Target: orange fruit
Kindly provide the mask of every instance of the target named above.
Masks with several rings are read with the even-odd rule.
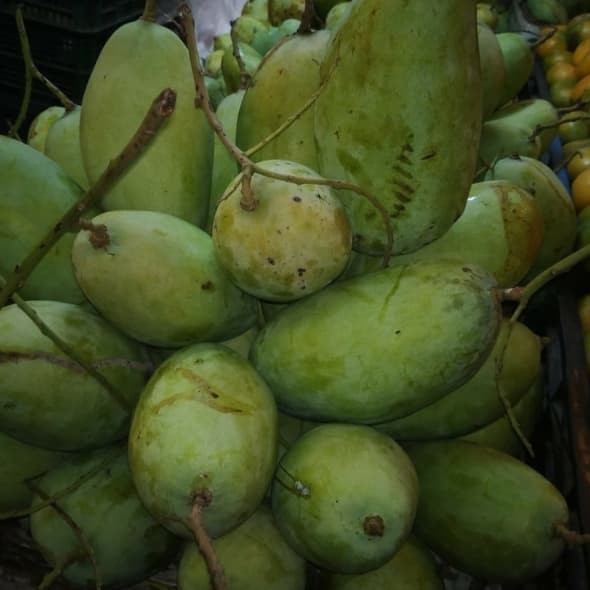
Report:
[[[590,51],[590,39],[585,39],[575,48],[572,59],[574,65],[578,65],[587,55]]]
[[[539,57],[544,58],[548,56],[551,53],[558,50],[567,50],[567,43],[564,29],[559,29],[554,26],[552,27],[543,27],[540,32],[540,39],[547,35],[551,34],[550,36],[536,47],[536,52]]]
[[[561,80],[578,80],[577,68],[572,63],[559,62],[551,66],[546,73],[546,78],[549,84],[552,84]]]
[[[572,90],[571,96],[573,101],[576,102],[583,98],[584,95],[587,90],[590,89],[590,75],[586,75],[578,81],[575,85]]]
[[[574,181],[581,173],[590,168],[590,146],[578,149],[567,165],[568,175],[571,181]]]
[[[590,51],[585,54],[581,61],[574,66],[576,70],[578,78],[582,78],[585,76],[590,74]]]
[[[550,85],[550,99],[553,104],[558,107],[566,107],[571,105],[574,101],[572,95],[576,83],[569,80],[563,80]]]
[[[561,122],[558,129],[559,136],[564,144],[574,141],[588,138],[590,134],[590,115],[584,111],[577,110],[566,114],[561,118]]]
[[[576,211],[580,211],[590,205],[590,169],[584,170],[576,177],[571,186],[573,200]]]
[[[569,51],[561,50],[550,53],[547,57],[543,58],[543,65],[545,70],[548,71],[551,67],[557,63],[566,63],[573,64],[573,53]]]

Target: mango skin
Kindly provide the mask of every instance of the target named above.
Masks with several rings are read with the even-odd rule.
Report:
[[[479,429],[459,437],[463,440],[498,450],[518,458],[524,456],[525,451],[521,441],[515,432],[507,415],[503,416]],[[543,383],[542,376],[539,376],[529,389],[517,403],[513,405],[512,412],[523,434],[529,440],[533,433],[543,405]]]
[[[240,110],[236,134],[237,145],[242,149],[247,150],[266,138],[290,117],[298,112],[305,103],[320,86],[320,65],[324,57],[330,36],[329,31],[318,31],[308,35],[295,35],[286,39],[271,50],[264,58],[254,76],[252,83],[246,92]],[[312,108],[307,110],[298,120],[271,142],[251,157],[256,161],[275,159],[291,160],[316,170],[319,169],[317,148],[314,139],[314,117]]]
[[[544,235],[544,220],[540,206],[533,196],[517,185],[504,181],[473,183],[470,189],[466,206],[460,217],[442,237],[412,253],[395,257],[392,262],[393,266],[421,260],[454,259],[477,265],[492,274],[500,287],[512,287],[518,284],[532,267],[539,253]],[[380,261],[374,260],[373,267],[377,267]]]
[[[2,484],[0,488],[0,513],[10,511],[27,509],[30,505],[34,494],[27,485],[26,480],[42,474],[61,462],[67,454],[25,444],[5,434],[0,431],[0,480]]]
[[[60,166],[35,149],[21,142],[4,136],[0,136],[0,174],[2,181],[0,188],[0,273],[6,278],[40,242],[46,234],[82,196],[81,188],[70,178]],[[66,234],[57,243],[35,269],[19,291],[22,298],[54,300],[70,303],[80,303],[85,300],[74,276],[70,255],[74,235]]]
[[[146,211],[110,211],[95,217],[93,223],[106,226],[111,242],[106,248],[95,249],[90,242],[88,230],[81,231],[75,239],[72,255],[77,279],[89,299],[105,318],[136,340],[156,346],[173,348],[198,341],[224,340],[239,335],[253,325],[256,319],[256,301],[233,285],[215,258],[211,238],[202,230],[181,219],[161,213]]]
[[[252,362],[271,388],[282,411],[304,419],[361,423],[376,423],[407,415],[441,398],[471,377],[489,355],[499,324],[499,309],[491,277],[473,266],[444,261],[419,263],[387,269],[333,284],[305,299],[291,304],[271,319],[260,332],[251,351]],[[422,361],[428,358],[428,368]]]
[[[215,551],[223,566],[228,587],[243,590],[304,590],[306,582],[306,563],[288,545],[279,532],[271,510],[262,504],[251,517],[237,528],[217,540],[215,544]],[[185,547],[180,561],[177,581],[179,590],[205,589],[209,587],[210,579],[204,560],[194,542],[189,542]]]
[[[345,20],[349,16],[352,5],[350,1],[336,3],[326,16],[325,24],[325,28],[333,33],[335,33],[341,26]]]
[[[324,569],[338,573],[361,574],[381,566],[391,559],[401,544],[409,535],[414,519],[418,493],[416,473],[406,454],[392,439],[366,426],[339,424],[325,424],[310,431],[300,438],[282,458],[276,472],[272,490],[272,507],[278,526],[287,542],[305,559]]]
[[[217,208],[213,222],[212,238],[217,259],[237,286],[244,291],[263,300],[274,302],[294,301],[318,291],[335,279],[346,267],[351,252],[352,240],[350,225],[342,204],[330,187],[314,183],[299,185],[271,178],[255,173],[250,182],[258,205],[252,212],[242,209],[242,183],[232,184],[234,190],[224,194]],[[271,160],[260,163],[263,168],[276,173],[316,179],[318,175],[308,167],[287,160]]]
[[[410,415],[392,422],[376,425],[379,430],[388,434],[397,440],[424,440],[453,437],[470,432],[484,426],[503,415],[505,410],[497,389],[499,382],[506,397],[512,405],[517,403],[525,394],[536,379],[541,369],[541,340],[523,324],[517,323],[511,328],[508,321],[504,320],[492,351],[477,373],[463,385],[432,404]],[[503,367],[499,380],[496,375],[497,365],[503,346],[507,341]]]
[[[177,352],[160,365],[143,392],[134,415],[129,438],[130,465],[138,493],[152,515],[175,534],[189,539],[193,536],[184,524],[190,513],[195,492],[206,490],[212,493],[212,501],[203,514],[204,527],[213,538],[223,535],[244,522],[260,504],[269,485],[276,465],[278,428],[277,409],[270,390],[251,365],[236,352],[220,345],[198,344]]]
[[[154,210],[174,215],[200,226],[205,225],[209,198],[213,152],[213,133],[201,109],[195,108],[195,92],[187,49],[176,34],[161,25],[140,20],[120,26],[104,45],[88,81],[82,102],[80,133],[82,153],[88,178],[92,184],[103,173],[111,159],[115,157],[132,138],[155,98],[166,88],[173,88],[177,94],[175,110],[162,127],[148,148],[101,201],[106,210],[119,209]]]
[[[527,275],[528,280],[569,254],[574,248],[576,229],[576,215],[572,200],[562,183],[553,171],[543,163],[533,158],[523,157],[508,157],[496,161],[494,165],[486,174],[486,179],[493,180],[506,180],[515,184],[526,190],[534,196],[540,206],[545,224],[544,238],[538,255],[532,267]]]
[[[426,546],[414,537],[409,537],[401,546],[391,560],[379,568],[365,574],[357,575],[345,575],[331,574],[326,583],[326,590],[444,590],[444,585],[437,571],[437,565],[432,555]]]
[[[241,70],[233,52],[233,46],[230,46],[224,50],[224,54],[222,60],[222,73],[226,86],[230,93],[236,92],[242,88],[242,83]],[[251,76],[253,76],[263,58],[255,49],[248,44],[243,42],[238,42],[239,50],[247,73]]]
[[[505,76],[499,103],[501,105],[516,97],[531,75],[534,67],[534,55],[532,50],[528,43],[522,35],[512,32],[504,32],[496,35],[497,40],[501,51],[504,63]]]
[[[319,172],[325,177],[353,182],[377,197],[393,221],[394,253],[411,252],[441,236],[448,229],[463,210],[476,169],[477,145],[481,127],[481,79],[477,46],[476,8],[472,0],[453,0],[433,3],[429,0],[399,1],[368,0],[354,3],[349,16],[331,40],[321,70],[323,78],[330,70],[335,59],[339,61],[315,105],[315,136],[320,156]],[[354,249],[369,254],[383,254],[386,244],[386,232],[380,213],[361,196],[342,190],[339,194],[347,208],[354,232]],[[433,55],[445,55],[445,68]]]
[[[283,22],[288,19],[301,19],[304,10],[305,0],[268,0],[268,17],[271,24],[275,26],[279,26]]]
[[[178,540],[152,518],[142,504],[135,491],[129,468],[125,447],[103,449],[92,453],[84,453],[74,457],[48,472],[42,479],[36,482],[46,494],[52,495],[71,485],[111,456],[115,458],[95,475],[59,501],[59,506],[68,513],[84,533],[93,549],[104,585],[110,587],[128,585],[138,582],[166,565],[174,556],[178,547]],[[32,536],[48,562],[54,566],[77,551],[82,553],[82,559],[64,569],[63,576],[69,581],[79,586],[93,585],[95,578],[94,568],[86,556],[79,540],[64,519],[53,508],[47,507],[31,515],[30,522]],[[38,505],[43,499],[36,494],[32,506]]]
[[[82,189],[87,190],[90,184],[84,167],[80,144],[80,120],[81,112],[80,107],[76,107],[75,109],[67,113],[52,126],[49,131],[46,139],[45,152],[47,156],[59,164],[64,170]]]
[[[47,135],[52,125],[63,116],[65,112],[65,108],[58,106],[52,106],[45,109],[34,118],[30,125],[27,136],[27,144],[44,154],[45,152],[45,144]]]
[[[522,582],[542,573],[558,558],[564,547],[563,541],[555,534],[554,526],[568,523],[568,508],[565,500],[554,486],[540,474],[525,464],[504,453],[464,441],[446,441],[413,445],[407,450],[419,476],[420,494],[415,526],[416,535],[450,565],[473,576],[492,582]]]
[[[101,385],[55,346],[15,304],[0,309],[0,357],[4,360],[0,364],[0,430],[28,444],[55,450],[79,450],[103,446],[124,437],[128,431],[130,417]],[[147,379],[148,370],[147,357],[139,344],[128,339],[100,317],[74,305],[49,301],[30,301],[30,305],[47,325],[89,362],[97,364],[99,370],[123,395],[130,406],[134,405]]]
[[[503,55],[496,36],[493,30],[487,25],[478,22],[477,28],[478,32],[478,44],[483,92],[482,93],[482,112],[484,120],[488,118],[496,109],[501,104],[503,87],[505,80],[505,72]]]

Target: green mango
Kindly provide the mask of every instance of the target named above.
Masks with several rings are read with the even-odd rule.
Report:
[[[505,72],[504,61],[501,49],[494,31],[487,25],[478,22],[478,44],[480,60],[482,87],[482,112],[484,120],[488,119],[500,104],[505,80]]]
[[[58,106],[52,106],[45,109],[34,118],[29,127],[27,137],[27,143],[35,149],[43,153],[45,152],[45,143],[47,135],[52,125],[65,114],[65,108]]]
[[[301,23],[300,19],[294,18],[288,18],[279,25],[279,40],[284,37],[295,34],[298,30]]]
[[[560,0],[526,0],[526,5],[531,15],[534,19],[543,23],[556,24],[566,24],[568,21],[568,16],[567,9],[561,4]]]
[[[576,230],[576,214],[571,198],[561,181],[547,165],[533,158],[523,157],[511,157],[498,160],[486,174],[486,180],[506,180],[519,186],[534,196],[540,206],[544,221],[545,232],[540,251],[527,277],[531,278],[558,261],[571,252],[574,246]]]
[[[236,136],[238,146],[246,150],[257,144],[273,132],[291,116],[297,113],[320,86],[320,67],[330,36],[329,31],[318,31],[308,35],[295,35],[278,44],[265,57],[253,78],[251,86],[246,91],[239,114]],[[315,170],[319,169],[318,154],[313,135],[314,125],[313,110],[309,109],[294,123],[271,142],[252,156],[255,161],[277,159],[290,160],[304,165]]]
[[[233,47],[224,49],[224,55],[222,59],[222,72],[225,83],[229,93],[236,92],[245,87],[242,78],[242,74],[238,63],[234,55]],[[247,74],[253,76],[263,58],[253,47],[240,41],[238,44],[240,54],[244,63]]]
[[[503,415],[496,420],[468,434],[462,435],[460,439],[498,450],[516,457],[523,455],[524,448],[507,415]],[[512,408],[512,413],[525,437],[530,438],[533,433],[542,408],[543,398],[543,383],[542,378],[537,378],[526,393]]]
[[[484,362],[495,340],[500,318],[493,279],[486,273],[465,263],[437,261],[418,263],[387,269],[336,283],[309,297],[290,305],[268,321],[257,337],[251,353],[252,362],[271,388],[282,411],[304,419],[361,423],[377,423],[407,415],[439,399],[469,379]]]
[[[269,26],[266,30],[257,30],[250,44],[261,56],[265,56],[268,51],[280,40],[280,27]]]
[[[324,424],[308,432],[300,438],[282,458],[276,471],[271,495],[273,512],[278,526],[287,543],[302,557],[319,567],[338,573],[361,574],[382,566],[389,561],[409,534],[413,524],[418,496],[417,478],[413,466],[403,450],[395,441],[367,426],[344,424]]]
[[[164,567],[173,559],[178,547],[178,540],[154,520],[142,504],[134,488],[125,448],[117,447],[78,455],[54,468],[36,483],[45,494],[51,496],[73,485],[93,469],[97,470],[96,474],[59,500],[59,506],[74,521],[92,549],[104,587],[126,587],[142,580]],[[79,538],[62,515],[50,506],[33,513],[30,518],[31,535],[44,557],[54,567],[63,568],[62,577],[80,587],[93,586],[96,578],[94,568]],[[32,504],[34,508],[45,499],[37,493]]]
[[[210,233],[217,204],[230,183],[238,174],[239,170],[237,162],[217,136],[215,140],[211,190],[208,213],[207,230]],[[236,92],[228,95],[217,105],[216,114],[225,132],[230,139],[235,142],[238,117],[245,91],[239,90]]]
[[[534,53],[526,40],[522,35],[512,32],[506,32],[495,35],[497,39],[503,58],[505,75],[500,96],[499,105],[502,105],[515,98],[531,76],[533,72],[534,64]]]
[[[125,436],[129,426],[129,415],[97,381],[64,353],[14,304],[0,309],[0,430],[25,443],[53,450],[80,450],[106,445]],[[121,393],[132,408],[146,381],[150,368],[145,353],[139,344],[126,338],[100,317],[71,304],[49,301],[32,301],[28,303],[47,326],[97,370]]]
[[[242,9],[242,14],[251,16],[263,22],[268,22],[268,0],[247,0]]]
[[[478,265],[494,276],[500,287],[513,287],[527,274],[538,256],[544,235],[544,221],[540,206],[532,195],[518,186],[506,181],[486,181],[472,185],[466,206],[460,217],[443,236],[413,253],[394,257],[391,264],[395,266],[412,262],[443,259],[452,259]],[[381,260],[374,257],[369,260],[375,271],[381,264]],[[349,275],[358,269],[348,268]]]
[[[341,27],[345,20],[349,16],[352,6],[352,2],[348,1],[346,2],[341,2],[333,6],[326,17],[325,22],[325,28],[333,33],[334,33]]]
[[[237,528],[217,540],[215,544],[215,551],[219,560],[223,567],[228,588],[244,590],[304,590],[306,586],[306,563],[289,546],[280,534],[270,509],[262,504],[252,516]],[[196,545],[191,542],[186,545],[180,561],[177,581],[179,590],[209,589],[210,579],[206,564]]]
[[[567,26],[566,33],[569,48],[570,47],[575,47],[586,38],[590,29],[590,14],[586,13],[578,14],[570,20]]]
[[[477,2],[476,6],[477,10],[477,22],[484,24],[494,31],[495,31],[498,23],[498,14],[491,5],[487,2]]]
[[[305,6],[305,0],[268,0],[268,17],[271,24],[275,26],[279,26],[283,22],[288,19],[301,19]]]
[[[555,530],[556,525],[566,525],[568,520],[568,508],[565,500],[554,486],[540,474],[525,464],[504,453],[464,441],[447,441],[443,442],[417,444],[407,449],[418,473],[420,494],[414,532],[437,554],[450,565],[472,576],[491,582],[505,582],[516,583],[531,579],[548,569],[563,551],[564,543]]]
[[[269,25],[250,15],[240,15],[232,24],[232,30],[236,36],[237,40],[250,45],[257,33],[268,31]]]
[[[76,107],[75,109],[67,113],[53,124],[48,133],[46,140],[45,153],[48,157],[59,164],[63,169],[82,189],[87,190],[90,186],[83,162],[80,144],[80,120],[81,112],[80,107]]]
[[[205,61],[205,69],[206,75],[212,78],[216,78],[222,75],[221,66],[224,53],[224,49],[219,49],[211,52],[207,57]]]
[[[343,3],[342,0],[313,0],[315,10],[319,17],[325,19],[328,15],[331,10],[338,4]]]
[[[390,435],[396,440],[427,440],[454,437],[471,432],[501,417],[506,412],[499,394],[498,387],[501,387],[506,399],[512,404],[517,403],[529,389],[539,375],[541,364],[541,348],[540,339],[523,324],[517,323],[510,327],[508,320],[504,320],[492,351],[477,373],[464,384],[441,399],[410,415],[394,421],[376,425],[378,429]],[[497,366],[504,344],[505,348],[502,373],[497,377]]]
[[[145,388],[135,412],[129,437],[130,464],[137,491],[146,507],[159,521],[176,534],[191,539],[192,534],[185,524],[191,513],[191,500],[198,493],[211,494],[211,503],[203,512],[203,525],[212,538],[224,535],[245,521],[259,506],[271,481],[276,464],[278,424],[276,406],[269,388],[249,363],[236,352],[226,347],[212,344],[199,344],[184,349],[169,357],[157,370]]]
[[[427,547],[415,537],[409,537],[401,546],[391,560],[379,568],[365,574],[355,575],[329,574],[328,578],[325,583],[325,590],[444,590],[444,585],[437,570],[437,564]]]
[[[29,507],[33,498],[33,494],[27,484],[27,480],[40,476],[63,460],[67,454],[25,444],[5,434],[0,431],[0,480],[2,484],[0,488],[0,513],[9,511],[22,510]]]
[[[215,78],[209,76],[205,76],[204,78],[210,102],[215,111],[226,95],[226,89],[225,82],[222,76]]]
[[[19,141],[4,136],[0,136],[0,243],[0,273],[5,279],[41,241],[49,231],[82,196],[82,190],[65,172],[60,166],[35,149]],[[51,249],[19,290],[20,295],[26,299],[38,299],[57,300],[72,303],[82,303],[84,297],[75,279],[70,258],[73,234],[66,234]]]
[[[353,3],[350,15],[332,38],[321,68],[322,76],[326,76],[337,59],[333,72],[315,105],[315,133],[322,176],[351,182],[362,187],[378,199],[392,221],[395,253],[405,253],[415,250],[441,236],[463,210],[475,172],[477,144],[481,127],[481,81],[477,44],[476,9],[472,0],[452,0],[434,3],[430,0],[367,0]],[[355,237],[355,250],[371,254],[382,254],[386,246],[386,232],[381,213],[364,198],[350,191],[340,191],[339,195],[347,208]],[[432,57],[444,55],[453,68],[441,68],[441,61]]]
[[[161,213],[146,211],[110,211],[93,218],[94,225],[104,225],[109,239],[108,245],[99,249],[92,244],[89,231],[83,230],[76,237],[72,251],[72,258],[77,279],[88,298],[104,317],[124,332],[139,341],[156,346],[173,348],[199,341],[220,341],[239,335],[256,322],[256,301],[233,285],[215,258],[212,240],[203,230],[179,218]]]
[[[200,226],[205,225],[210,191],[213,150],[213,132],[202,110],[194,107],[196,95],[187,48],[174,32],[158,24],[140,19],[119,27],[111,36],[103,47],[89,78],[83,98],[80,125],[80,140],[85,168],[90,182],[94,183],[103,172],[112,158],[116,157],[136,132],[154,99],[167,87],[176,90],[175,110],[141,156],[107,193],[102,202],[105,209],[150,210],[171,214]]]
[[[578,213],[577,217],[576,238],[576,247],[581,248],[590,244],[590,207],[587,207]],[[582,264],[586,271],[590,271],[590,262],[586,259]]]
[[[230,33],[224,33],[224,34],[216,36],[214,40],[213,50],[223,50],[224,52],[228,49],[231,49],[233,45],[232,39]]]

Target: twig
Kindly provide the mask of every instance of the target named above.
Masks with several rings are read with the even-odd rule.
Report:
[[[590,104],[590,99],[584,99],[572,105],[565,107],[561,107],[556,109],[558,113],[558,114],[567,113],[577,110],[578,110]]]
[[[556,173],[560,172],[563,168],[568,166],[576,156],[578,156],[582,157],[582,155],[580,151],[576,150],[560,163],[554,170],[555,174]]]
[[[57,562],[55,566],[43,579],[41,583],[38,587],[38,590],[48,590],[57,580],[62,574],[65,568],[74,563],[82,560],[84,556],[80,551],[76,551]]]
[[[310,34],[312,30],[313,21],[317,18],[314,7],[314,3],[313,0],[305,0],[304,11],[301,18],[300,25],[296,33],[300,35]]]
[[[90,480],[106,467],[113,462],[122,451],[121,449],[116,449],[113,453],[109,453],[100,463],[86,473],[73,483],[42,502],[21,510],[16,510],[0,513],[0,521],[10,519],[27,517],[49,506],[56,501],[68,495]],[[38,475],[31,478],[29,481],[42,476]]]
[[[76,227],[81,216],[101,198],[111,188],[151,142],[165,119],[174,112],[176,93],[170,89],[164,89],[153,102],[135,135],[118,156],[109,163],[106,169],[94,185],[84,194],[82,198],[69,209],[60,220],[14,270],[7,278],[5,285],[0,292],[0,309],[4,306],[15,291],[20,289],[40,261],[44,258],[55,243],[66,233]]]
[[[573,547],[573,546],[586,545],[590,544],[590,534],[582,534],[569,529],[562,523],[555,525],[555,531],[557,536],[561,537],[568,546]]]
[[[189,528],[193,534],[198,547],[205,561],[210,577],[213,590],[226,590],[227,587],[223,568],[215,552],[211,539],[202,522],[203,510],[208,507],[212,499],[212,494],[207,490],[203,490],[195,494],[191,514],[188,523]]]
[[[534,43],[530,44],[530,48],[535,49],[540,45],[551,38],[552,37],[557,33],[558,29],[557,27],[552,27],[549,31],[537,39]]]
[[[264,176],[300,185],[305,184],[322,184],[336,189],[349,190],[367,199],[380,212],[386,229],[387,239],[386,251],[383,258],[383,265],[387,267],[393,250],[393,230],[390,218],[380,201],[363,188],[351,183],[332,179],[299,177],[271,172],[255,164],[244,151],[240,149],[231,141],[211,107],[200,62],[194,31],[194,23],[191,10],[187,2],[183,2],[178,10],[184,28],[187,32],[187,42],[197,95],[197,103],[202,109],[211,126],[224,146],[240,167],[242,171],[242,198],[240,204],[245,211],[253,211],[257,205],[257,201],[251,186],[252,174],[256,172]]]
[[[44,335],[52,341],[64,354],[70,358],[100,384],[109,394],[118,405],[128,413],[133,409],[133,404],[100,373],[77,352],[77,350],[59,336],[46,324],[32,307],[14,291],[12,298],[16,305],[30,318],[40,331]],[[7,281],[0,275],[0,286],[5,286]]]
[[[95,586],[96,590],[101,590],[102,586],[101,575],[99,567],[96,559],[94,550],[85,533],[70,515],[52,499],[51,506],[67,524],[71,529],[82,545],[89,560],[93,566],[95,577]],[[46,493],[34,482],[31,481],[27,483],[31,490],[38,495],[43,500],[51,500],[50,496]]]
[[[58,99],[67,112],[73,111],[77,106],[65,93],[54,84],[39,70],[34,62],[31,65],[33,74],[40,82],[44,84],[49,91]]]
[[[156,22],[157,16],[157,0],[145,0],[144,9],[142,16],[140,18],[145,21],[150,22]]]
[[[27,34],[24,25],[22,14],[22,6],[18,5],[15,12],[16,21],[25,69],[25,87],[22,101],[18,115],[14,123],[8,132],[9,136],[16,137],[19,130],[24,121],[28,111],[30,103],[32,87],[33,74],[31,66],[32,62],[31,50]]]
[[[232,45],[232,54],[238,65],[240,73],[240,89],[244,90],[250,85],[251,77],[248,71],[240,50],[239,41],[234,25],[236,21],[232,21],[231,24],[230,34]]]

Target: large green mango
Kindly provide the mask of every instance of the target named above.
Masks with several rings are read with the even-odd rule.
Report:
[[[377,423],[407,415],[435,401],[459,386],[472,376],[483,363],[494,342],[499,323],[498,303],[493,281],[489,275],[470,265],[444,261],[411,264],[383,270],[336,283],[309,297],[290,305],[272,318],[260,332],[252,348],[251,357],[257,369],[270,386],[282,410],[295,416],[318,421],[341,421],[359,423]]]
[[[247,521],[215,542],[215,551],[223,567],[228,587],[238,590],[304,590],[306,586],[306,562],[292,550],[279,532],[270,509],[262,504]],[[193,541],[186,545],[179,564],[178,577],[178,590],[193,590],[209,588],[210,579],[205,560]]]
[[[256,322],[256,301],[233,285],[215,257],[211,237],[199,228],[174,216],[148,211],[110,211],[95,217],[92,223],[105,226],[110,243],[102,249],[93,246],[89,231],[82,230],[76,238],[72,252],[76,276],[87,297],[103,316],[132,338],[156,346],[173,348],[198,341],[223,340],[239,335]]]
[[[267,54],[255,74],[253,80],[244,97],[239,116],[236,137],[238,146],[245,150],[254,146],[271,134],[292,115],[296,114],[304,104],[318,88],[320,84],[320,65],[323,59],[330,35],[328,31],[319,31],[309,35],[295,35],[279,44]],[[294,123],[266,146],[254,154],[253,158],[257,161],[273,159],[287,159],[307,166],[315,170],[319,170],[318,155],[313,135],[314,123],[313,110],[308,110]]]
[[[176,34],[163,26],[142,19],[120,26],[106,42],[91,73],[83,98],[80,125],[80,138],[85,168],[90,182],[95,182],[110,162],[132,138],[156,96],[166,88],[173,88],[177,94],[175,110],[139,159],[108,192],[102,203],[105,209],[135,209],[160,211],[180,217],[198,225],[205,224],[209,199],[213,151],[213,133],[201,109],[195,108],[195,91],[187,48]]]
[[[410,415],[394,421],[378,425],[378,429],[387,433],[397,440],[425,440],[452,437],[468,433],[502,416],[505,411],[498,389],[500,385],[507,400],[512,404],[518,402],[531,386],[539,374],[541,363],[541,347],[539,338],[520,322],[512,326],[505,320],[498,335],[494,349],[477,373],[460,387],[434,403]],[[501,374],[497,377],[497,364],[505,346],[503,366]]]
[[[444,584],[437,570],[437,564],[428,548],[415,537],[409,537],[403,544],[391,560],[381,567],[365,574],[357,575],[330,574],[326,582],[325,590],[444,590]]]
[[[504,104],[517,96],[533,72],[534,62],[534,55],[533,51],[524,37],[518,33],[510,32],[504,32],[496,35],[497,40],[503,57],[505,74],[499,105]]]
[[[482,95],[482,112],[484,120],[488,118],[496,109],[501,104],[505,75],[504,61],[501,49],[494,31],[488,26],[478,22],[478,46],[479,50],[482,85],[483,90]]]
[[[34,148],[8,137],[0,136],[0,272],[5,278],[34,249],[71,206],[82,197],[82,191],[60,166]],[[43,299],[77,303],[84,301],[84,297],[75,279],[70,258],[73,235],[67,234],[59,240],[35,269],[19,292],[25,299]]]
[[[335,69],[315,105],[315,135],[319,150],[320,172],[324,177],[349,181],[361,186],[380,201],[393,223],[394,251],[400,253],[413,251],[442,235],[463,210],[474,175],[481,124],[481,81],[477,43],[476,8],[472,0],[449,0],[442,2],[427,0],[362,0],[354,3],[349,16],[332,39],[322,66],[322,75],[326,76],[337,59]],[[350,216],[355,236],[355,249],[367,253],[383,253],[386,245],[386,232],[381,213],[360,195],[344,190],[341,195]]]
[[[493,166],[486,174],[486,179],[493,180],[506,180],[519,186],[534,196],[540,207],[544,221],[545,231],[542,245],[528,276],[532,277],[558,261],[572,251],[575,242],[576,226],[576,215],[572,200],[563,184],[551,168],[535,158],[521,157],[508,157],[496,161]]]
[[[142,504],[135,490],[130,471],[125,447],[112,448],[81,454],[63,462],[35,483],[49,497],[75,484],[94,469],[97,473],[59,500],[59,505],[77,525],[91,547],[104,585],[108,587],[128,587],[164,567],[172,560],[178,547],[178,539],[155,521]],[[63,578],[80,587],[93,586],[96,579],[94,568],[78,535],[60,513],[49,506],[33,513],[30,522],[32,536],[47,561],[54,567],[63,567]],[[31,505],[37,506],[45,499],[37,493]]]
[[[59,450],[74,450],[103,446],[125,436],[129,426],[129,415],[93,377],[64,353],[14,304],[0,309],[0,429],[7,434],[32,445]],[[142,348],[118,332],[101,318],[74,305],[50,301],[30,301],[30,305],[50,329],[104,376],[122,395],[130,407],[134,405],[145,383],[150,368]]]
[[[415,445],[408,450],[418,473],[420,494],[414,531],[429,547],[450,565],[478,578],[491,582],[522,582],[533,578],[544,571],[557,559],[564,547],[564,541],[557,535],[556,526],[568,524],[568,508],[565,500],[554,486],[540,474],[525,464],[504,453],[464,441],[450,441]]]

